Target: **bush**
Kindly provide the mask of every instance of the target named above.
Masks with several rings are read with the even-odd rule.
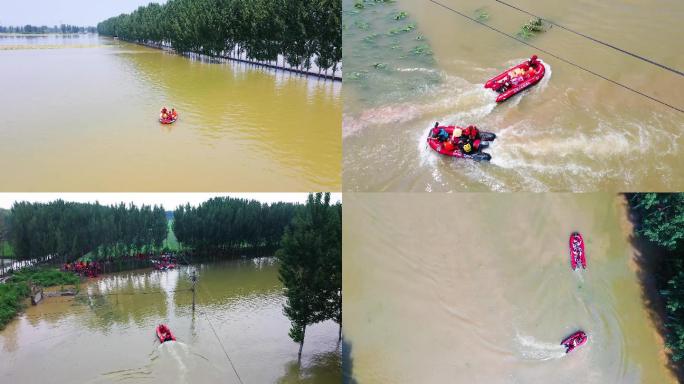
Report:
[[[73,273],[63,272],[53,268],[44,268],[42,269],[24,269],[15,273],[11,278],[11,282],[16,283],[24,283],[30,281],[34,284],[44,287],[47,287],[63,285],[78,285],[81,279]]]
[[[29,294],[29,286],[25,283],[8,283],[0,285],[0,329],[2,329],[16,314],[21,308],[21,303]]]

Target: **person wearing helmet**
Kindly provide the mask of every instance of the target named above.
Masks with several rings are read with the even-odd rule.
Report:
[[[160,113],[160,118],[164,120],[166,120],[168,117],[168,111],[167,107],[164,106],[161,110]]]
[[[177,118],[177,114],[178,115],[176,110],[174,109],[176,108],[172,108],[170,114],[171,118],[175,120]]]
[[[538,58],[536,55],[532,55],[528,63],[531,68],[536,68],[536,67],[539,63]]]
[[[506,91],[506,84],[505,86],[506,81],[505,80],[501,80],[494,83],[494,84],[492,87],[493,90],[499,93],[502,93]]]
[[[452,152],[456,149],[456,147],[453,142],[452,140],[446,140],[443,144],[443,148],[445,151]]]
[[[440,130],[439,123],[440,122],[436,122],[434,126],[431,131],[430,136],[432,139],[437,138]]]
[[[480,135],[479,131],[477,127],[473,125],[470,125],[464,129],[462,133],[466,136],[472,141],[479,139]]]
[[[444,149],[448,151],[452,152],[456,149],[459,148],[460,141],[462,136],[462,130],[458,128],[454,128],[454,129],[451,136],[449,140],[447,140],[444,144]]]
[[[459,128],[454,128],[454,131],[453,129],[451,140],[454,145],[456,145],[461,141],[462,135],[462,130]]]
[[[431,137],[436,139],[440,142],[444,142],[448,140],[449,136],[448,132],[442,127],[439,126],[439,122],[436,122],[434,127],[431,132]]]

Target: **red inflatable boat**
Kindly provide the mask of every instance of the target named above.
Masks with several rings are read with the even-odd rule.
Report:
[[[579,232],[573,232],[569,239],[569,246],[571,261],[571,265],[573,270],[574,270],[580,267],[586,269],[587,261],[586,263],[585,245],[582,237]]]
[[[165,324],[161,324],[156,328],[156,332],[159,339],[161,343],[163,343],[167,341],[176,341],[175,337],[170,330]]]
[[[481,151],[488,146],[488,142],[493,141],[497,136],[493,133],[480,131],[480,147],[477,152],[467,153],[462,152],[458,147],[453,146],[447,146],[446,142],[441,142],[432,134],[434,130],[444,129],[449,135],[448,141],[450,141],[453,134],[454,129],[458,128],[464,131],[464,128],[456,126],[437,126],[430,129],[427,138],[427,142],[430,147],[437,152],[443,155],[459,158],[470,159],[477,161],[488,161],[491,159],[491,155]]]
[[[538,83],[545,76],[545,68],[544,64],[537,60],[536,56],[532,56],[531,60],[527,60],[520,64],[508,69],[497,76],[489,80],[485,84],[485,88],[492,89],[499,93],[499,96],[496,98],[496,102],[502,102],[516,94]],[[527,70],[530,66],[531,61],[535,61],[535,64],[531,66],[535,71],[534,75],[523,75],[514,79],[509,76],[510,72],[517,69]]]
[[[161,118],[159,119],[160,123],[165,124],[171,124],[175,122],[177,120],[174,118],[169,118],[165,119]]]
[[[584,331],[577,331],[564,339],[561,343],[566,349],[566,354],[572,351],[580,346],[584,344],[588,341],[588,337]]]

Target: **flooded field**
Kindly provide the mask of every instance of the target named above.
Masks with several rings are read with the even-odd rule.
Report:
[[[344,30],[345,84],[343,177],[345,190],[358,191],[564,191],[682,190],[684,177],[677,167],[682,163],[684,114],[634,93],[580,69],[578,65],[680,109],[684,109],[684,77],[554,26],[524,41],[538,48],[527,46],[445,8],[449,8],[514,37],[531,16],[500,3],[473,0],[407,1],[377,4],[370,2],[360,9],[353,0],[344,0]],[[584,34],[682,72],[684,57],[678,49],[684,3],[667,1],[596,2],[537,2],[522,0],[510,4]],[[488,151],[492,156],[492,163],[478,163],[440,156],[425,144],[427,131],[436,122],[466,126],[472,123],[499,136]],[[536,53],[545,63],[547,73],[539,84],[497,106],[495,92],[482,88],[485,81]]]
[[[4,35],[0,40],[0,164],[11,166],[12,172],[4,172],[0,190],[25,191],[281,191],[340,190],[341,133],[341,83],[234,63],[208,63],[94,35],[25,37]],[[166,126],[158,122],[159,110],[162,105],[178,108],[180,118],[175,124]]]
[[[31,306],[0,333],[0,381],[10,383],[57,382],[100,383],[115,382],[148,382],[152,383],[203,382],[239,383],[236,372],[244,383],[339,383],[341,379],[340,349],[337,340],[338,324],[326,321],[308,328],[300,367],[297,361],[298,344],[288,338],[289,320],[283,315],[282,306],[285,300],[278,277],[276,263],[272,257],[201,265],[198,269],[197,307],[193,315],[190,273],[190,267],[164,272],[143,270],[113,274],[90,280],[82,285],[80,294],[75,297],[48,298],[37,306]],[[168,324],[178,341],[159,344],[154,328],[161,323]]]
[[[631,233],[622,201],[611,194],[513,194],[387,194],[357,193],[345,196],[344,229],[344,331],[349,364],[344,372],[359,383],[578,383],[676,383],[676,379],[670,373],[659,334],[650,319],[632,258],[634,251],[628,240]],[[574,231],[581,231],[586,242],[587,270],[572,271],[568,254],[568,236]],[[560,341],[577,330],[585,330],[589,342],[567,355]]]

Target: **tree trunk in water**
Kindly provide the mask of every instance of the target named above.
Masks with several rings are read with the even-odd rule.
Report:
[[[301,340],[298,354],[298,362],[301,362],[301,358],[304,341],[305,340],[306,324],[303,329],[302,342]]]

